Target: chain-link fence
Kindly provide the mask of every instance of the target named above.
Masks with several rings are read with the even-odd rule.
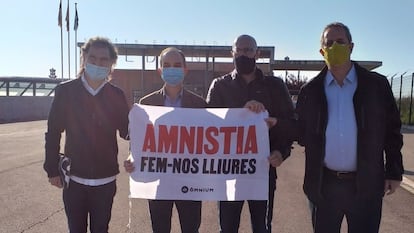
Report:
[[[390,83],[394,96],[396,100],[397,106],[400,111],[401,120],[403,124],[412,125],[414,124],[413,94],[414,78],[414,73],[410,74],[405,74],[400,75],[399,77],[395,75],[388,79]]]

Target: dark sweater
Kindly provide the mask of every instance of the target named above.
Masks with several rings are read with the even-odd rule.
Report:
[[[121,137],[127,138],[128,132],[128,117],[129,109],[123,91],[119,88],[110,83],[106,83],[97,95],[93,96],[85,89],[80,78],[59,84],[56,88],[55,95],[50,111],[48,121],[48,127],[45,137],[46,142],[45,146],[46,154],[46,158],[44,164],[44,168],[49,177],[53,177],[58,176],[58,154],[60,150],[60,145],[61,133],[65,130],[65,141],[64,152],[72,161],[71,170],[71,174],[82,178],[95,179],[110,177],[119,173],[117,158],[118,150],[116,130],[118,130]]]

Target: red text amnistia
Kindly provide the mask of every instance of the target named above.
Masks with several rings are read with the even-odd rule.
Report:
[[[158,137],[156,137],[154,125],[150,124],[147,124],[145,137],[142,149],[143,152],[166,153],[184,153],[186,149],[189,154],[202,154],[211,155],[219,153],[224,154],[231,154],[231,145],[236,144],[236,149],[235,154],[257,154],[258,150],[256,131],[255,125],[245,126],[210,127],[194,126],[189,127],[183,126],[176,126],[158,125]]]

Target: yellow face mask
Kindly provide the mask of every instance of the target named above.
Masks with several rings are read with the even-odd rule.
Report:
[[[348,44],[339,44],[335,41],[332,46],[328,48],[323,48],[324,55],[323,55],[327,65],[341,65],[350,60],[350,50]]]

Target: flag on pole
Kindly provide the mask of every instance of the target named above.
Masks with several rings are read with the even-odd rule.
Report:
[[[77,9],[76,4],[75,6],[75,12],[74,27],[74,31],[77,31],[78,27],[78,23],[79,21]]]
[[[62,4],[61,0],[60,1],[59,7],[58,20],[58,26],[61,27],[62,27]]]
[[[66,29],[68,32],[70,27],[69,24],[69,0],[68,3],[66,15],[66,19],[65,17],[66,23]]]

